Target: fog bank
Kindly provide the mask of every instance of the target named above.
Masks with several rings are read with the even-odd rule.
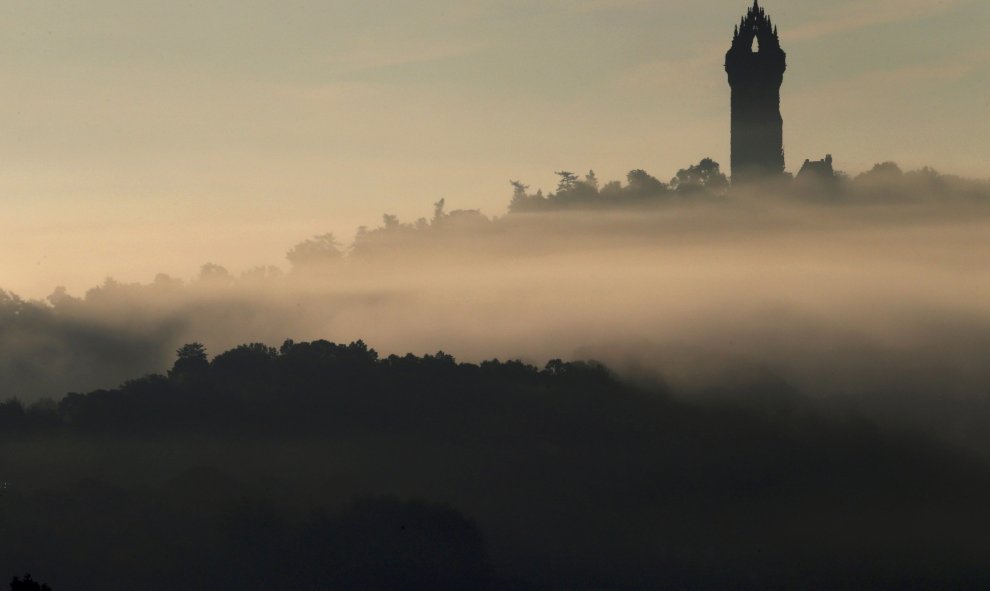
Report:
[[[237,276],[213,264],[189,282],[161,275],[144,285],[109,282],[79,295],[58,290],[45,302],[25,302],[10,294],[0,304],[0,396],[32,400],[103,387],[169,367],[178,345],[198,340],[215,353],[245,342],[281,343],[285,339],[363,340],[384,354],[443,350],[463,361],[518,358],[541,365],[549,358],[597,358],[631,378],[663,379],[688,395],[715,395],[734,386],[744,376],[773,376],[806,400],[853,406],[907,424],[936,430],[958,443],[989,449],[981,434],[990,415],[986,408],[990,370],[984,362],[990,349],[990,280],[983,261],[990,260],[990,209],[977,200],[916,199],[894,203],[803,202],[762,192],[723,199],[683,201],[642,209],[516,213],[494,220],[472,211],[436,211],[433,219],[409,225],[387,217],[384,227],[362,231],[346,257],[326,236],[314,239],[294,257],[289,271],[261,267]]]

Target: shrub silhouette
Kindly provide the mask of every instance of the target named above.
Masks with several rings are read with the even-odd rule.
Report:
[[[10,591],[51,591],[51,588],[47,584],[43,584],[33,580],[30,574],[25,574],[24,578],[20,579],[15,576],[10,583]]]

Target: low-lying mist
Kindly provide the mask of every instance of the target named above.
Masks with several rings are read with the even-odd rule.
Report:
[[[30,401],[104,387],[170,367],[176,347],[196,340],[215,353],[245,342],[281,343],[285,339],[363,340],[385,355],[444,351],[463,361],[516,358],[541,365],[550,358],[601,360],[630,380],[664,381],[678,394],[780,406],[809,404],[832,410],[865,412],[893,427],[920,427],[958,444],[990,453],[990,364],[990,274],[990,190],[978,183],[921,182],[910,175],[884,176],[884,170],[857,181],[858,193],[840,193],[830,186],[758,187],[726,193],[716,190],[678,191],[665,186],[665,199],[637,202],[628,194],[644,180],[632,177],[613,202],[561,198],[586,189],[575,179],[547,197],[529,195],[519,182],[512,212],[494,220],[474,211],[445,211],[441,201],[431,219],[407,224],[387,215],[383,227],[361,231],[346,250],[327,235],[299,243],[289,254],[290,269],[256,268],[235,276],[219,265],[205,265],[200,277],[185,281],[160,275],[145,285],[108,282],[81,295],[57,290],[44,302],[24,301],[9,293],[0,302],[0,397]]]

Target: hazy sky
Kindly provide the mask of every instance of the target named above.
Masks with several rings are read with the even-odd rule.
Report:
[[[0,146],[0,286],[30,296],[44,296],[60,283],[77,292],[107,276],[148,282],[158,270],[188,277],[209,260],[239,271],[253,264],[284,264],[283,252],[306,236],[332,230],[348,241],[359,224],[374,225],[385,211],[407,219],[429,215],[434,200],[500,215],[508,202],[510,178],[552,190],[555,170],[596,170],[600,178],[622,178],[630,168],[644,168],[662,179],[708,155],[728,165],[729,91],[722,65],[733,27],[749,4],[738,0],[493,0],[229,1],[93,0],[83,3],[8,0],[0,6],[0,71],[3,77]],[[854,174],[886,159],[908,168],[929,164],[942,171],[981,177],[990,176],[990,3],[985,0],[768,0],[764,4],[778,28],[789,62],[782,93],[787,168],[794,172],[805,158],[833,153],[838,168]]]

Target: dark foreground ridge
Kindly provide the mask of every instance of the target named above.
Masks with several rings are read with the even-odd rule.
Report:
[[[0,504],[0,570],[9,574],[30,572],[56,589],[606,589],[981,588],[987,584],[990,472],[982,463],[919,439],[884,434],[864,420],[820,416],[802,405],[796,394],[772,379],[741,380],[731,402],[687,403],[661,386],[631,386],[595,363],[551,361],[542,369],[518,362],[458,363],[446,354],[381,358],[363,343],[287,342],[278,349],[254,343],[208,358],[201,345],[184,345],[168,375],[152,375],[109,389],[24,407],[14,400],[0,406],[0,465],[4,470]]]

